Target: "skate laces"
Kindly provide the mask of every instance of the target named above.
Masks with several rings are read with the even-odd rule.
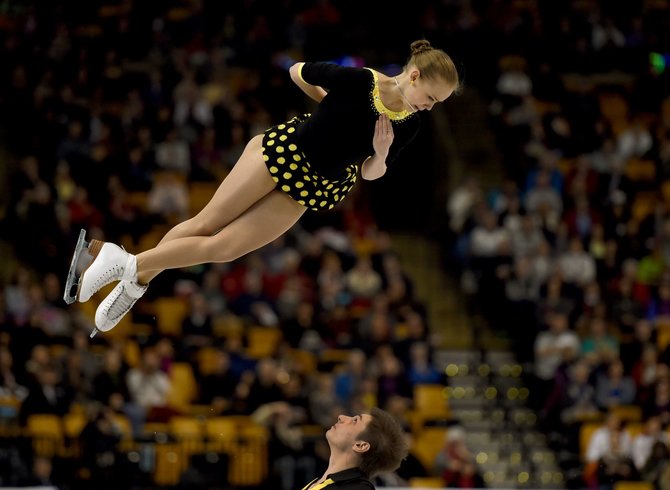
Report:
[[[135,298],[129,295],[125,285],[123,285],[119,294],[112,301],[108,309],[107,317],[112,320],[124,315],[134,304],[139,298]]]
[[[113,264],[110,264],[108,268],[100,275],[94,283],[93,287],[93,291],[97,292],[105,286],[116,280],[118,280],[122,278],[126,268],[126,264],[117,263]],[[127,253],[124,247],[120,246],[119,248],[125,253]]]

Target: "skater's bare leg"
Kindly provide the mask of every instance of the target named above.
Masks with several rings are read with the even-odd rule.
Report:
[[[157,247],[176,239],[188,237],[210,237],[238,217],[251,206],[268,193],[277,185],[271,177],[263,160],[262,151],[262,134],[251,139],[237,163],[223,181],[207,205],[195,216],[173,227],[158,243]],[[138,276],[139,283],[146,284],[162,271],[158,270],[145,270],[139,271]]]
[[[279,237],[294,225],[304,213],[306,208],[298,203],[283,192],[274,190],[268,194],[237,218],[228,224],[216,234],[212,236],[196,236],[176,238],[165,242],[154,248],[137,255],[137,269],[140,276],[149,272],[190,266],[199,264],[229,262],[263,246]]]

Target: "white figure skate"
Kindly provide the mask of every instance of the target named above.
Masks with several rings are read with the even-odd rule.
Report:
[[[96,311],[95,322],[96,327],[89,337],[93,338],[99,330],[101,332],[106,332],[115,327],[136,302],[140,298],[141,298],[147,289],[149,285],[141,285],[134,281],[121,280],[116,286],[108,295],[99,306]]]
[[[96,240],[91,240],[89,244],[85,239],[85,231],[81,230],[69,271],[64,294],[64,300],[69,304],[75,301],[86,302],[100,289],[113,281],[122,280],[134,281],[137,277],[136,257],[128,253],[117,245]],[[72,290],[76,284],[76,292]]]

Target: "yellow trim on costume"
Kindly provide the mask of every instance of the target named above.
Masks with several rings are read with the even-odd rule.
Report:
[[[299,78],[302,82],[307,84],[309,85],[304,79],[302,75],[302,70],[304,66],[305,63],[304,62],[299,65],[299,69],[297,70],[297,74]]]
[[[379,81],[378,77],[377,72],[369,68],[365,68],[371,72],[373,76],[374,84],[371,95],[375,108],[379,114],[384,113],[388,115],[391,120],[402,120],[409,117],[413,114],[406,110],[398,112],[392,110],[386,107],[383,103],[381,99],[379,87]]]
[[[333,480],[329,478],[322,483],[319,484],[313,487],[310,487],[316,479],[313,480],[306,485],[302,490],[307,490],[308,488],[311,490],[319,490],[335,482]]]

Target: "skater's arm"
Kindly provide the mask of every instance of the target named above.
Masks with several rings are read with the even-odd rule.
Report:
[[[304,64],[303,62],[299,62],[292,65],[289,70],[291,78],[296,85],[307,95],[315,101],[320,102],[328,94],[322,87],[309,84],[302,78],[301,71]]]

